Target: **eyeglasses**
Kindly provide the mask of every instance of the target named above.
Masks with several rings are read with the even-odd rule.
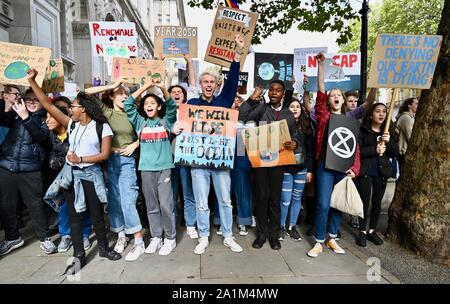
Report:
[[[37,98],[25,98],[25,103],[30,104],[35,104],[39,103],[39,99]]]
[[[82,108],[84,106],[80,105],[70,105],[70,108],[74,108],[74,107],[78,108]]]
[[[18,92],[14,93],[12,92],[7,93],[5,94],[16,95],[14,96],[19,97],[22,95]]]

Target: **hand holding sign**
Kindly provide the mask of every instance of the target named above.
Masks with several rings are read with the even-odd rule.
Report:
[[[27,72],[27,79],[30,80],[35,80],[38,74],[38,71],[34,69],[29,69]]]

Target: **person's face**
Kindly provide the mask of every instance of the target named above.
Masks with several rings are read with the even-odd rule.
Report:
[[[341,90],[332,90],[329,95],[328,99],[330,106],[331,113],[332,112],[341,112],[342,107],[345,101]]]
[[[417,112],[418,104],[418,100],[416,99],[415,98],[411,105],[408,106],[410,111],[415,114]]]
[[[357,103],[358,99],[354,96],[348,96],[346,100],[346,107],[347,111],[351,111],[356,109],[357,107]]]
[[[39,100],[34,93],[30,92],[25,97],[25,103],[27,110],[31,113],[33,113],[38,111],[43,108],[42,107],[42,106],[39,101]]]
[[[181,88],[177,87],[173,87],[170,94],[173,99],[175,102],[177,106],[178,106],[183,103],[185,97],[183,92]]]
[[[212,97],[214,93],[216,83],[216,79],[214,76],[210,75],[203,75],[203,76],[200,82],[200,86],[203,94],[206,99],[208,99]]]
[[[78,99],[74,99],[71,105],[71,110],[72,114],[71,118],[75,121],[79,121],[83,112],[84,112],[84,107],[80,105]]]
[[[47,112],[47,117],[46,122],[47,126],[50,131],[54,130],[60,126],[60,124],[48,113]]]
[[[383,105],[377,105],[374,109],[372,113],[372,121],[378,124],[382,124],[385,120],[386,119],[387,111],[386,107]]]
[[[155,98],[150,96],[151,97],[146,98],[146,99],[144,103],[144,111],[149,118],[155,118],[158,116],[158,112],[161,108],[161,107],[158,103]]]
[[[128,98],[128,95],[125,89],[120,87],[114,91],[113,96],[113,104],[117,107],[122,110],[123,109],[125,100]]]
[[[53,104],[56,106],[62,107],[67,109],[69,113],[70,117],[72,115],[70,105],[63,101],[64,100],[61,100],[57,101]]]
[[[277,104],[281,101],[284,96],[284,89],[282,85],[278,83],[272,83],[269,89],[268,95],[271,104]]]
[[[300,117],[301,111],[301,106],[299,102],[295,101],[294,101],[289,105],[289,109],[294,115],[295,119],[298,119]]]
[[[20,98],[20,92],[15,88],[11,88],[10,92],[8,93],[3,93],[3,97],[5,101],[6,102],[12,104],[18,102]]]

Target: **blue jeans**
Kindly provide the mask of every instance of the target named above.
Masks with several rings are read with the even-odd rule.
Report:
[[[64,202],[60,207],[58,215],[58,226],[59,234],[62,236],[66,236],[71,234],[68,213],[67,203]],[[89,214],[86,210],[84,213],[83,211],[83,238],[87,238],[90,236],[92,229],[92,224],[90,219]]]
[[[247,157],[248,156],[235,156],[234,163],[234,169],[230,170],[231,180],[231,187],[234,192],[236,197],[237,211],[237,225],[251,225],[253,212],[252,201],[251,167],[251,165]],[[220,223],[220,213],[215,211],[214,216],[214,223],[216,224]],[[218,205],[216,200],[216,210],[218,209]]]
[[[281,198],[281,227],[285,227],[289,206],[291,207],[290,218],[289,226],[295,226],[297,222],[298,217],[300,213],[301,205],[301,200],[303,192],[306,182],[306,178],[307,170],[305,169],[298,172],[294,176],[290,173],[285,172],[283,176],[283,180]]]
[[[182,189],[184,204],[184,216],[185,222],[187,227],[195,227],[196,221],[196,207],[195,200],[192,187],[191,168],[187,166],[177,166],[172,170],[172,185],[174,201],[174,209],[175,215],[177,215],[176,204],[178,188],[178,179],[180,176],[181,180]]]
[[[126,234],[133,234],[142,230],[142,228],[136,206],[138,191],[135,160],[134,157],[123,156],[117,153],[112,153],[108,161],[108,207],[108,214],[111,226],[111,231],[118,233],[124,230]]]
[[[233,221],[232,208],[230,194],[231,182],[229,170],[208,169],[202,168],[191,168],[191,172],[193,183],[192,183],[197,210],[197,224],[200,237],[208,237],[210,232],[210,212],[208,204],[208,198],[210,187],[210,179],[212,177],[220,214],[220,221],[224,237],[232,237],[232,225]]]
[[[325,169],[324,164],[325,163],[319,162],[317,169],[317,196],[316,219],[316,231],[315,235],[316,241],[322,243],[325,241],[328,218],[330,222],[328,229],[329,229],[328,233],[331,238],[335,238],[337,234],[340,225],[342,214],[341,212],[333,208],[330,209],[331,196],[334,186],[347,175],[336,171]]]

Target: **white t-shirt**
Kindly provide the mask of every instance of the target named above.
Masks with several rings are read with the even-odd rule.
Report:
[[[70,146],[68,154],[73,153],[77,154],[77,156],[86,157],[99,154],[101,151],[99,139],[97,133],[96,127],[96,123],[93,119],[86,126],[82,126],[79,122],[75,122],[75,126],[72,131],[69,135],[69,142]],[[103,123],[102,138],[109,136],[113,136],[113,131],[107,123]],[[66,159],[67,163],[73,166],[74,165],[82,168],[94,165],[94,163],[87,163],[73,164]],[[70,127],[72,123],[71,119],[68,126]]]

